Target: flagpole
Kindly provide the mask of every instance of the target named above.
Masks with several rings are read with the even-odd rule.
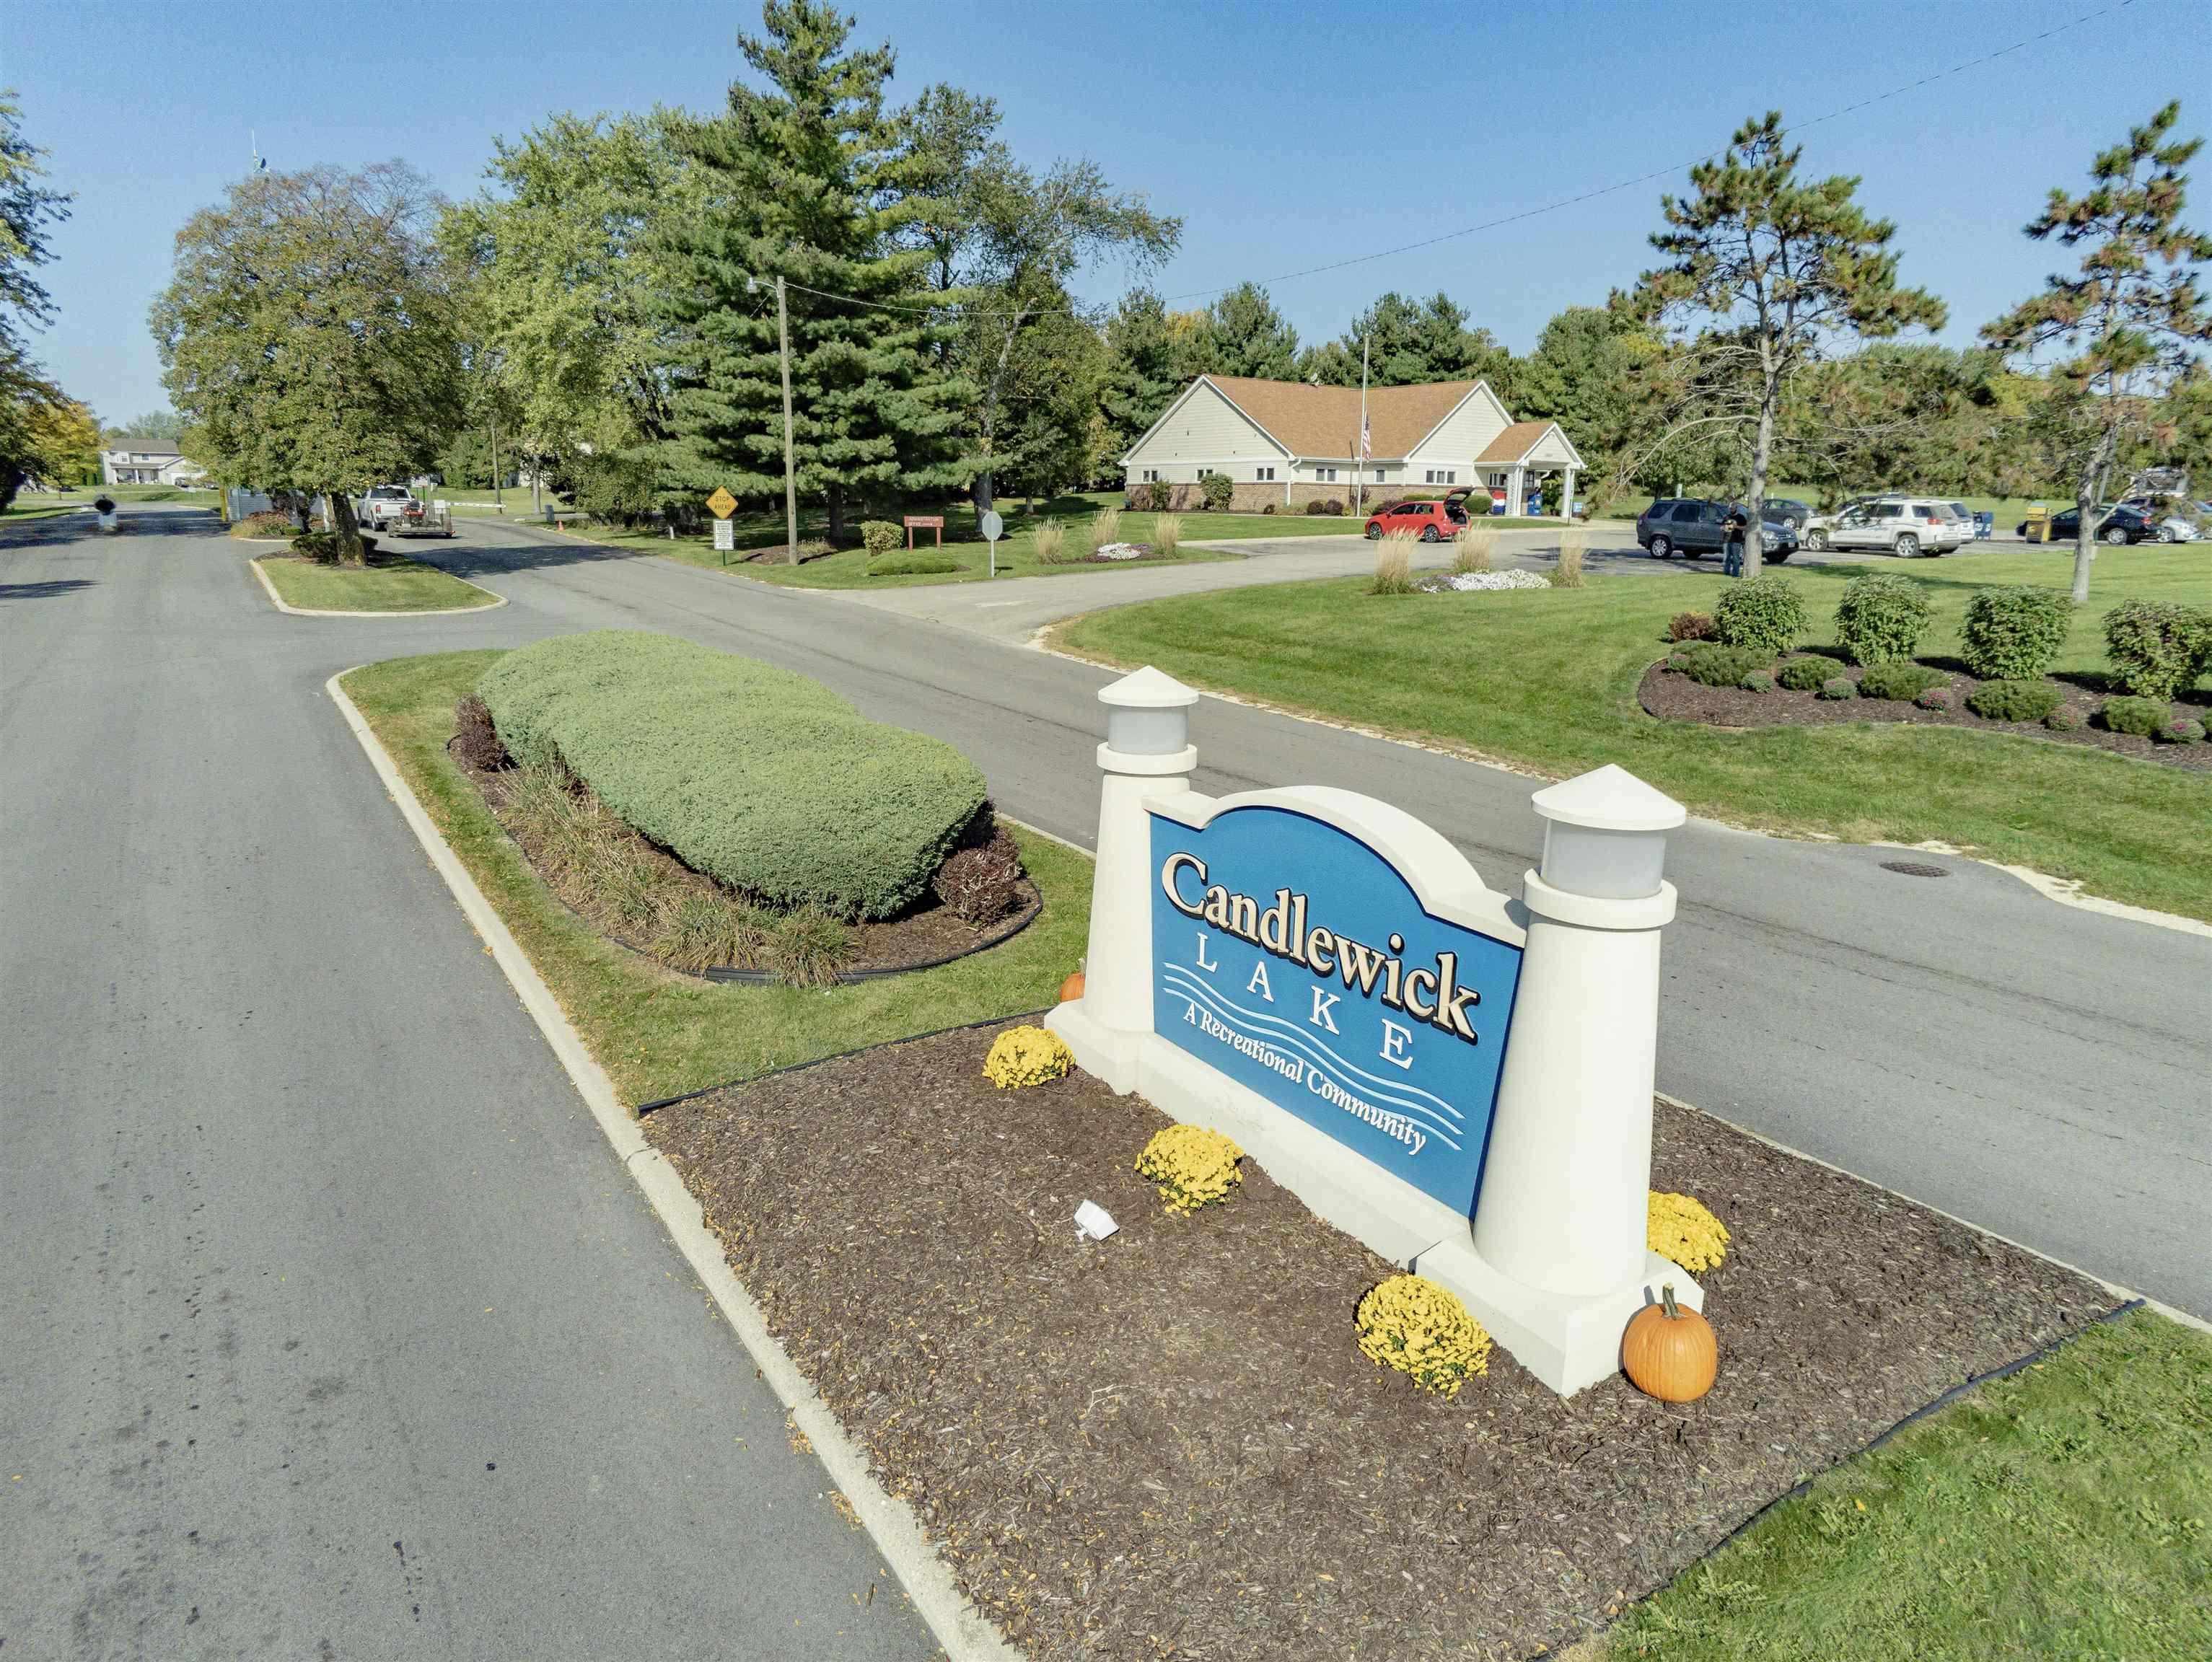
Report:
[[[1364,514],[1364,494],[1365,466],[1370,447],[1367,401],[1369,367],[1369,345],[1367,337],[1363,335],[1362,351],[1361,411],[1358,464],[1356,467],[1355,516]]]

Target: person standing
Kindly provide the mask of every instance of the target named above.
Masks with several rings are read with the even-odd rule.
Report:
[[[1724,522],[1724,555],[1723,571],[1725,577],[1735,578],[1742,574],[1745,561],[1745,543],[1747,528],[1747,517],[1742,507],[1732,506],[1728,512]]]

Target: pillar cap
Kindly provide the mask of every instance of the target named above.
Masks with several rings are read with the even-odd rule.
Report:
[[[1165,708],[1187,707],[1196,704],[1200,695],[1149,664],[1100,689],[1097,700],[1109,707],[1131,708]]]
[[[1534,793],[1531,805],[1545,818],[1571,825],[1603,830],[1652,832],[1673,829],[1686,822],[1686,808],[1617,765],[1608,765]]]

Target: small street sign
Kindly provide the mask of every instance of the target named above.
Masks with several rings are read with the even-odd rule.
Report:
[[[707,500],[707,506],[720,519],[726,520],[738,505],[737,500],[724,488],[718,487]]]
[[[726,553],[734,549],[734,527],[730,520],[725,518],[717,519],[713,525],[714,546],[718,552]]]
[[[995,545],[1004,531],[1004,522],[1001,515],[994,510],[988,510],[980,517],[979,528],[988,543],[989,576],[995,577]]]

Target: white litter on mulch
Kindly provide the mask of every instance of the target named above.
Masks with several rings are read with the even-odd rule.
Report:
[[[1101,544],[1094,552],[1096,558],[1118,561],[1140,559],[1150,551],[1149,545],[1122,542]]]
[[[1493,591],[1549,588],[1550,585],[1542,574],[1519,569],[1459,573],[1438,573],[1432,580],[1437,592],[1448,589],[1459,591]]]

